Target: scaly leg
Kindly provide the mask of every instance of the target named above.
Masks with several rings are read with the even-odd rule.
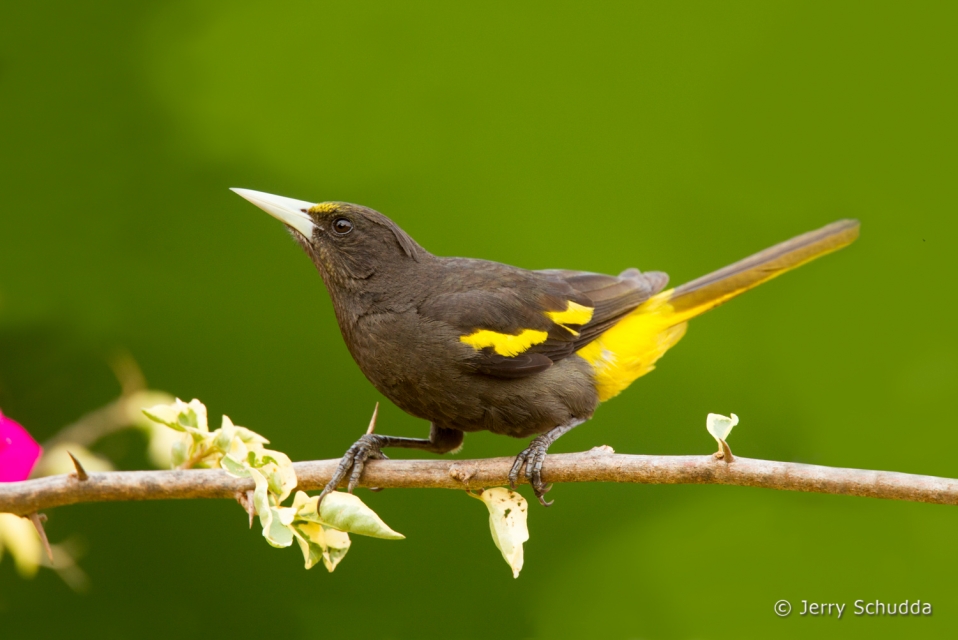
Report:
[[[586,420],[574,420],[566,424],[558,426],[534,438],[528,447],[517,456],[509,474],[509,480],[511,487],[515,489],[520,471],[525,467],[525,476],[534,490],[536,496],[543,506],[550,506],[553,502],[544,500],[544,494],[551,489],[551,485],[546,486],[541,477],[541,470],[548,447],[560,437],[585,421]]]
[[[388,459],[380,450],[384,447],[413,448],[441,454],[453,451],[461,447],[465,434],[461,431],[439,427],[433,423],[428,439],[388,436],[371,433],[365,434],[347,450],[331,479],[320,495],[318,504],[320,504],[325,496],[334,491],[349,473],[349,478],[347,490],[351,493],[359,483],[366,461],[373,459]]]

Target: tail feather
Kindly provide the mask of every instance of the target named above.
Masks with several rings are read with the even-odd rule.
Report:
[[[857,220],[841,220],[814,231],[790,239],[721,269],[675,288],[669,297],[669,303],[673,308],[677,322],[690,319],[756,286],[817,258],[847,246],[858,237],[860,224]]]
[[[639,306],[577,353],[593,365],[599,399],[603,401],[615,396],[639,377],[654,369],[655,362],[684,335],[688,320],[752,288],[804,263],[848,245],[859,236],[859,223],[855,220],[842,220],[779,244],[719,270],[673,289],[660,292]]]

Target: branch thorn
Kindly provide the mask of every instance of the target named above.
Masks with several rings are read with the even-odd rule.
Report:
[[[234,497],[237,501],[249,515],[249,528],[252,529],[253,524],[256,513],[253,498],[254,491],[250,490],[245,492],[237,492]]]
[[[53,564],[53,553],[42,523],[46,520],[46,516],[35,512],[27,516],[33,524],[39,535],[44,548],[52,566]]]
[[[367,429],[366,434],[373,434],[374,432],[378,415],[379,402],[377,402],[374,409],[369,425]],[[378,492],[382,491],[382,487],[369,487],[369,490],[373,492]]]
[[[89,476],[78,459],[70,452],[67,452],[70,457],[75,467],[76,471],[76,475],[77,479],[81,481],[85,481],[89,479]]]
[[[374,409],[369,425],[367,429],[366,434],[370,434],[374,433],[375,428],[378,414],[379,402],[377,402]]]

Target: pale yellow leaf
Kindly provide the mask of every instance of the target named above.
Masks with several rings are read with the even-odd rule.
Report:
[[[338,491],[334,491],[326,496],[320,506],[320,511],[317,521],[341,531],[385,539],[404,539],[403,535],[393,530],[370,508],[366,505],[355,495]],[[315,514],[315,497],[308,509]],[[307,502],[303,501],[300,504],[301,513],[305,512]]]
[[[733,413],[728,417],[720,414],[710,413],[707,416],[707,431],[718,441],[721,448],[721,442],[727,440],[729,434],[739,421],[738,417]]]
[[[483,490],[480,495],[468,494],[483,501],[489,510],[489,523],[494,542],[513,572],[514,578],[518,577],[523,565],[523,543],[529,539],[527,524],[528,503],[519,493],[503,487]]]
[[[304,556],[305,566],[308,570],[321,560],[322,560],[328,571],[332,572],[347,553],[351,543],[348,534],[313,522],[298,521],[292,526],[292,530]]]

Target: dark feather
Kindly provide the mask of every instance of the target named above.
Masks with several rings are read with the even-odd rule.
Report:
[[[483,350],[488,352],[483,354],[478,360],[476,367],[477,372],[504,378],[518,378],[539,373],[547,369],[553,365],[553,361],[545,355],[538,353],[526,353],[511,357],[503,356],[489,350]]]

